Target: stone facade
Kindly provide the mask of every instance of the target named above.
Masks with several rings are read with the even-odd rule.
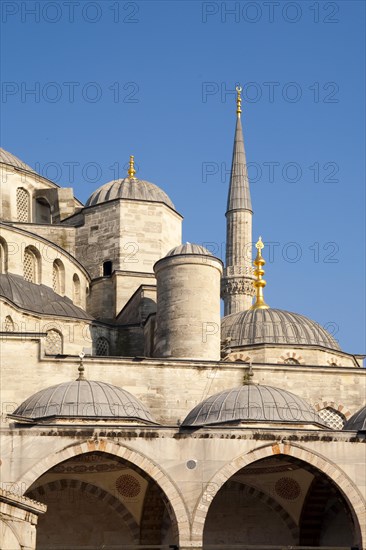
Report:
[[[153,184],[130,177],[107,184],[83,208],[70,189],[62,189],[37,174],[11,154],[2,151],[3,185],[0,247],[1,357],[1,423],[2,455],[0,545],[4,550],[101,549],[171,545],[182,550],[219,548],[289,548],[366,549],[366,520],[365,431],[347,430],[346,422],[365,405],[365,372],[362,356],[344,352],[330,336],[319,344],[305,338],[311,322],[295,316],[291,344],[278,337],[278,327],[271,322],[267,332],[255,322],[244,344],[240,339],[241,331],[237,324],[235,347],[228,336],[221,337],[220,292],[225,304],[225,315],[249,309],[253,298],[253,271],[251,262],[252,214],[240,117],[237,121],[227,215],[228,236],[226,266],[199,245],[181,245],[181,218],[167,196]],[[223,393],[234,388],[249,390],[254,388],[271,397],[271,402],[248,403],[223,399]],[[186,421],[198,403],[201,416],[199,426]],[[308,414],[304,419],[293,403],[302,403]],[[258,343],[258,334],[272,335]]]

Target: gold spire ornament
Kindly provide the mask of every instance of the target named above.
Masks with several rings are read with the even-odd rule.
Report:
[[[241,104],[242,100],[241,96],[242,88],[240,85],[237,85],[236,88],[237,96],[236,100],[237,106],[237,114],[238,118],[240,118],[241,112]]]
[[[264,300],[263,290],[266,285],[266,281],[262,277],[265,272],[263,268],[266,262],[262,256],[262,250],[264,247],[261,236],[255,245],[257,249],[257,255],[253,263],[257,267],[254,271],[254,275],[256,276],[256,280],[253,282],[256,292],[256,302],[251,306],[250,310],[261,309],[268,309],[269,307]]]
[[[130,179],[135,179],[135,175],[136,171],[134,165],[134,157],[135,156],[131,155],[130,156],[129,166],[128,175]]]

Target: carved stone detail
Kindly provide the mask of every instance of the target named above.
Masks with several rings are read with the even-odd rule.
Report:
[[[238,294],[243,294],[248,295],[253,297],[255,294],[255,289],[253,285],[253,279],[242,277],[235,277],[228,279],[226,278],[222,280],[221,287],[221,298],[225,298],[226,296]]]

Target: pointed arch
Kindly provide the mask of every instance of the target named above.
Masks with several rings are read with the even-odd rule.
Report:
[[[63,338],[61,332],[54,328],[47,331],[47,336],[45,342],[45,353],[49,355],[58,355],[62,354],[63,350]]]
[[[24,251],[23,262],[23,273],[24,279],[32,283],[41,284],[41,257],[39,251],[33,246],[27,246]]]
[[[54,452],[40,460],[17,480],[18,486],[24,487],[24,492],[26,492],[36,480],[54,466],[70,458],[95,451],[106,453],[120,458],[138,468],[142,474],[152,479],[158,485],[165,495],[171,516],[172,522],[174,522],[177,538],[181,541],[186,541],[190,540],[190,527],[188,513],[184,502],[180,492],[169,475],[148,457],[141,452],[128,447],[124,445],[117,444],[110,440],[106,439],[84,441]]]
[[[52,276],[53,290],[58,294],[64,295],[65,291],[65,269],[63,264],[60,259],[55,259],[53,263],[53,271]]]
[[[12,317],[9,315],[8,314],[5,318],[4,325],[4,331],[7,332],[14,332],[15,330],[15,326]]]
[[[203,518],[206,519],[211,502],[224,484],[236,473],[250,464],[264,458],[282,455],[294,457],[318,470],[333,481],[336,486],[344,497],[352,513],[355,524],[359,529],[359,538],[366,539],[366,509],[365,502],[358,488],[348,476],[338,466],[319,454],[304,448],[297,444],[286,442],[281,443],[275,443],[254,449],[247,453],[239,456],[234,459],[217,472],[206,485],[199,500],[193,515],[192,532],[195,540],[201,541],[203,536],[204,522]]]
[[[5,275],[8,271],[8,248],[6,240],[2,237],[0,237],[0,273]]]
[[[80,280],[79,276],[75,273],[74,272],[73,279],[73,301],[75,305],[80,306],[81,304],[81,289]]]

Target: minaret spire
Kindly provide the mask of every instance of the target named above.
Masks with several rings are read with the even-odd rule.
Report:
[[[230,184],[229,188],[226,214],[227,222],[226,265],[222,287],[222,295],[225,306],[225,315],[251,308],[254,292],[251,248],[252,244],[252,208],[248,175],[241,119],[242,110],[241,106],[242,100],[241,96],[242,88],[237,85],[236,110],[237,116],[231,170]]]

